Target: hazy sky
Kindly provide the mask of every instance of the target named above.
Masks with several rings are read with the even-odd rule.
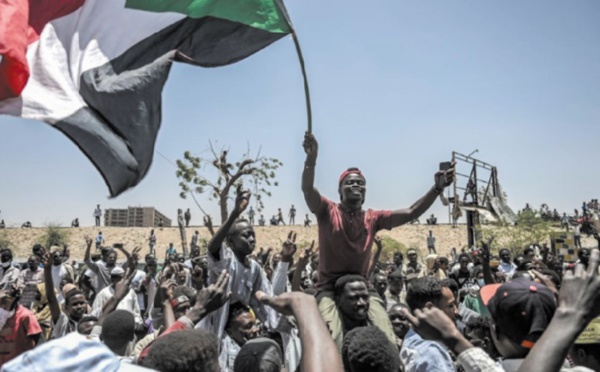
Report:
[[[315,184],[323,194],[337,201],[337,176],[350,165],[363,169],[368,183],[366,207],[395,209],[409,206],[431,187],[439,162],[449,159],[453,150],[467,154],[478,148],[477,157],[498,167],[499,177],[514,210],[529,202],[536,207],[544,201],[554,208],[570,212],[584,200],[600,197],[597,161],[600,154],[600,2],[593,0],[564,1],[554,0],[498,1],[429,0],[421,1],[290,0],[286,3],[301,41],[306,60],[313,103],[314,131],[320,145]],[[175,64],[163,94],[163,125],[155,148],[173,162],[187,150],[200,154],[211,140],[231,148],[231,155],[241,155],[247,143],[264,154],[278,158],[285,164],[278,174],[279,185],[266,202],[266,217],[295,203],[301,220],[307,211],[299,184],[305,155],[300,144],[307,125],[302,80],[292,39],[287,37],[244,61],[227,67],[207,69]],[[200,224],[200,213],[191,201],[180,199],[174,166],[156,154],[151,170],[139,186],[115,199],[108,199],[108,189],[90,161],[64,135],[46,124],[4,116],[0,118],[0,216],[9,225],[19,225],[27,219],[37,226],[51,222],[67,224],[77,216],[83,225],[93,224],[92,211],[98,202],[104,208],[151,205],[174,218],[177,208],[192,208],[192,224]],[[438,200],[430,211],[447,221],[447,211]],[[217,217],[217,204],[201,197],[203,206]]]

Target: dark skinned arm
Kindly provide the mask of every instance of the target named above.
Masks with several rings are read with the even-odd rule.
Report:
[[[200,320],[210,313],[216,310],[225,304],[229,299],[232,293],[225,291],[229,282],[229,274],[224,270],[217,279],[216,283],[212,284],[208,287],[198,291],[195,305],[190,310],[185,317],[189,319],[193,324],[197,324]]]
[[[312,255],[314,254],[313,252],[315,241],[313,240],[310,247],[306,249],[303,253],[301,253],[293,275],[291,286],[291,291],[302,291],[301,285],[302,277],[302,273],[310,260]]]
[[[219,228],[208,244],[208,251],[216,260],[220,260],[220,249],[228,234],[231,227],[243,212],[249,203],[249,200],[251,195],[250,191],[242,191],[241,186],[240,185],[237,190],[237,195],[234,208],[223,225]]]
[[[90,237],[86,235],[84,238],[86,242],[86,248],[84,256],[84,262],[88,267],[91,270],[95,272],[97,271],[97,266],[91,259],[91,247],[93,242],[91,238]]]
[[[42,247],[41,258],[44,268],[44,282],[48,301],[48,305],[50,309],[52,320],[54,324],[59,321],[58,320],[61,314],[60,306],[58,300],[54,291],[54,287],[51,269],[51,261],[50,254]]]
[[[600,253],[597,249],[593,249],[587,271],[582,265],[577,265],[574,273],[568,271],[564,276],[559,294],[559,305],[549,325],[520,367],[519,372],[536,370],[543,371],[557,371],[561,369],[570,347],[592,319],[600,315],[600,277],[597,273],[600,259]]]
[[[494,284],[495,282],[491,272],[490,263],[490,245],[493,239],[490,239],[487,243],[482,241],[482,264],[484,279],[485,284]]]
[[[161,282],[160,295],[162,304],[163,318],[165,329],[170,328],[176,321],[173,309],[171,304],[172,298],[172,291],[177,285],[174,280],[165,280],[162,284]]]
[[[302,350],[302,354],[300,364],[300,370],[306,372],[313,372],[330,371],[335,372],[344,370],[341,357],[325,323],[322,318],[318,309],[315,297],[299,292],[292,292],[273,297],[268,296],[266,293],[259,291],[256,294],[257,299],[262,303],[271,307],[280,313],[287,316],[293,315],[297,321]]]
[[[375,236],[374,241],[376,245],[377,248],[367,275],[367,279],[371,280],[376,267],[379,261],[379,258],[383,247],[382,246],[382,241],[380,237],[379,236]]]
[[[318,144],[313,134],[307,132],[305,135],[303,145],[306,155],[305,166],[302,175],[302,189],[306,203],[312,213],[315,213],[319,210],[321,202],[321,196],[318,190],[314,187],[315,169],[318,152]]]
[[[453,182],[454,166],[446,171],[440,171],[435,174],[435,184],[426,194],[407,209],[399,209],[392,212],[391,221],[392,227],[398,227],[420,217],[424,212],[428,210],[438,196],[442,194],[445,188]]]

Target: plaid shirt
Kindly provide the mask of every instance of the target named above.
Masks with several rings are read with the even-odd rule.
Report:
[[[17,286],[22,289],[22,295],[19,303],[25,307],[29,309],[31,306],[32,302],[34,302],[37,289],[37,284],[42,283],[44,278],[44,273],[43,269],[38,268],[37,271],[32,271],[28,268],[20,272],[17,282]]]

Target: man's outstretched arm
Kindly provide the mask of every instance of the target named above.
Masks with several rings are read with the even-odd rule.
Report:
[[[326,371],[330,371],[334,372],[343,371],[343,365],[341,357],[325,323],[321,316],[314,296],[310,296],[301,292],[295,292],[285,293],[278,296],[272,297],[261,291],[257,291],[255,296],[262,304],[270,306],[278,312],[286,316],[293,316],[296,318],[302,350],[302,355],[300,365],[300,370],[307,372]]]
[[[316,213],[320,206],[321,200],[321,196],[317,189],[314,187],[315,169],[318,152],[318,144],[313,134],[306,132],[303,143],[303,147],[306,154],[306,158],[304,168],[302,175],[302,189],[307,205],[312,213]]]
[[[392,212],[391,220],[392,228],[400,226],[420,217],[424,212],[428,210],[438,196],[442,194],[445,188],[450,185],[453,181],[454,167],[453,167],[445,171],[440,171],[435,174],[435,184],[424,196],[411,205],[411,207],[404,209],[399,209]]]

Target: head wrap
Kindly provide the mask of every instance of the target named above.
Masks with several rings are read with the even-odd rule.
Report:
[[[361,171],[357,168],[350,168],[346,170],[340,175],[339,181],[339,185],[341,185],[341,184],[345,177],[346,177],[351,174],[357,174],[363,177],[365,177],[364,176]]]

